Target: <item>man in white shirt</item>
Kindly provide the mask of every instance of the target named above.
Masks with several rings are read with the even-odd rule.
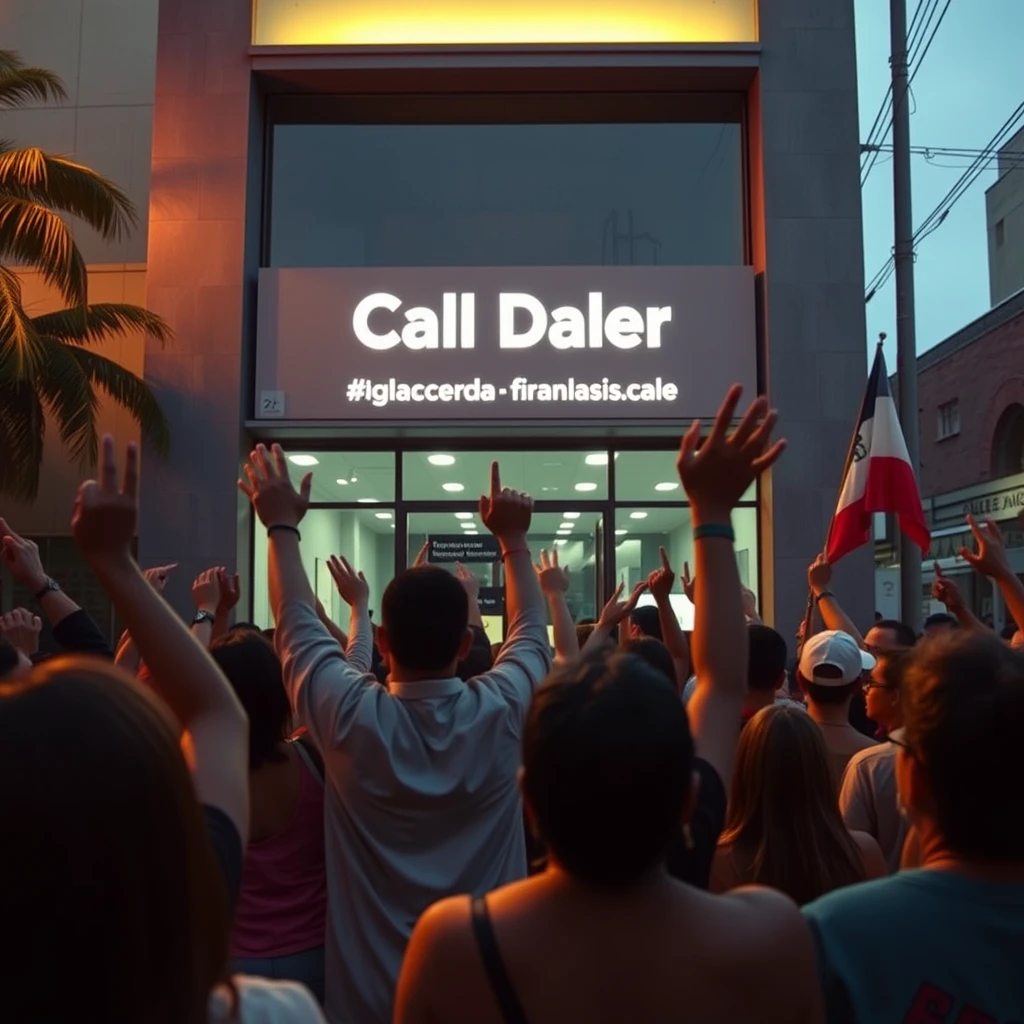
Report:
[[[424,566],[399,574],[384,592],[378,643],[391,668],[387,687],[351,665],[315,613],[315,600],[300,558],[298,526],[307,508],[311,474],[296,492],[280,447],[270,453],[260,445],[253,453],[242,485],[268,531],[270,600],[277,624],[275,640],[282,657],[285,684],[296,711],[323,756],[327,780],[325,809],[328,866],[327,1015],[332,1024],[367,1024],[390,1021],[394,991],[408,938],[421,912],[442,897],[467,892],[478,896],[528,874],[522,811],[517,785],[522,725],[534,690],[550,669],[545,606],[526,541],[534,504],[529,496],[501,487],[497,464],[493,465],[490,496],[481,499],[481,519],[500,542],[506,577],[509,634],[491,671],[464,684],[455,669],[472,642],[466,593],[458,579],[441,568]],[[369,644],[368,586],[346,563],[335,581],[352,610],[351,631],[360,644]]]

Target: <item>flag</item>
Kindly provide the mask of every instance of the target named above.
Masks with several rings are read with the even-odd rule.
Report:
[[[842,489],[830,529],[825,555],[831,564],[869,541],[873,513],[889,513],[897,516],[900,530],[926,553],[930,544],[930,532],[925,520],[921,499],[894,403],[891,397],[883,353],[879,346],[867,385]]]

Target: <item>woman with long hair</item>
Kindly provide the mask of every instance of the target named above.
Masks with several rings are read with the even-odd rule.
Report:
[[[818,725],[801,709],[775,706],[762,709],[748,722],[741,735],[724,828],[714,860],[711,889],[722,893],[746,884],[760,884],[779,889],[801,905],[835,889],[885,875],[885,863],[876,841],[867,833],[847,831],[840,814],[826,748]]]

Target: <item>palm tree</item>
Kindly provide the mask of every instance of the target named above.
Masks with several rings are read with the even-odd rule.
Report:
[[[0,140],[0,494],[26,501],[36,498],[48,412],[70,456],[84,466],[95,462],[98,450],[96,418],[101,392],[129,411],[157,452],[166,452],[169,444],[168,423],[153,393],[139,377],[89,348],[110,336],[129,332],[149,334],[164,342],[172,335],[160,316],[130,304],[89,304],[86,266],[63,215],[78,217],[108,241],[123,237],[138,221],[133,205],[121,189],[89,168],[35,148],[16,148],[9,140]],[[48,70],[26,66],[15,52],[0,49],[0,110],[30,101],[60,100],[67,95],[59,78]],[[32,317],[24,309],[19,277],[8,266],[31,267],[60,292],[67,309]]]

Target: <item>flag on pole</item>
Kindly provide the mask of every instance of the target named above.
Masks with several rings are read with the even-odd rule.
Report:
[[[879,345],[868,382],[843,484],[828,536],[826,556],[831,564],[869,541],[873,513],[889,513],[897,516],[900,530],[926,553],[930,544],[930,533],[924,515],[921,499],[894,403],[891,396],[882,349]]]

